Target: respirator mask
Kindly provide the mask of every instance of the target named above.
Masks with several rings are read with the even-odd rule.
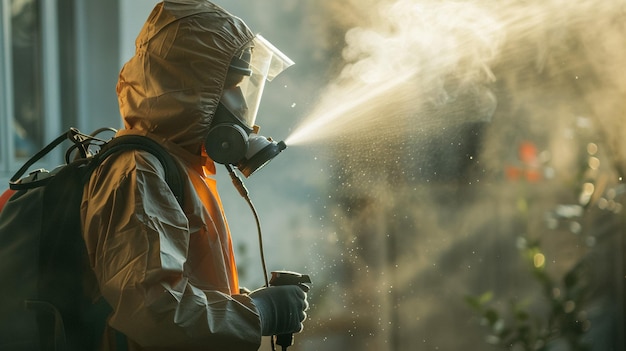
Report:
[[[222,95],[209,130],[205,139],[205,149],[209,157],[217,163],[235,166],[246,178],[265,165],[287,147],[283,141],[278,142],[258,134],[259,128],[255,123],[261,97],[266,81],[270,81],[285,69],[294,64],[291,60],[261,36],[257,35],[251,45],[233,58],[230,65]]]

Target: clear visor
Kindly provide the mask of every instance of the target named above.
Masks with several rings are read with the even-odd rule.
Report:
[[[245,125],[250,128],[254,127],[261,98],[266,81],[270,81],[287,68],[295,63],[260,35],[257,35],[253,41],[251,51],[233,59],[228,75],[221,101],[226,108]]]

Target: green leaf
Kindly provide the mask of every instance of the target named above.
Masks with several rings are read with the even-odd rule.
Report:
[[[484,318],[488,320],[489,325],[493,327],[495,325],[499,318],[499,315],[497,311],[491,308],[487,310],[486,310],[484,314]]]
[[[480,296],[479,299],[480,304],[483,305],[489,302],[493,299],[493,292],[491,291],[487,291]]]
[[[474,309],[480,311],[482,306],[481,305],[478,297],[470,295],[466,295],[464,299],[467,304]]]
[[[481,311],[484,307],[484,305],[491,301],[493,297],[493,292],[489,291],[478,296],[468,295],[465,296],[465,300],[468,305],[477,310]]]
[[[526,321],[529,319],[529,315],[527,311],[521,310],[519,310],[519,309],[515,311],[515,316],[516,320],[521,322]]]

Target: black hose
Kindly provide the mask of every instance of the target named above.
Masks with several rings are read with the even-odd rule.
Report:
[[[258,232],[258,236],[260,255],[264,277],[265,283],[265,287],[269,287],[269,280],[266,265],[263,243],[262,231],[258,214],[249,196],[249,193],[247,189],[240,178],[236,174],[231,166],[227,164],[226,167],[229,173],[232,180],[233,184],[240,194],[246,201],[251,209],[255,219]]]

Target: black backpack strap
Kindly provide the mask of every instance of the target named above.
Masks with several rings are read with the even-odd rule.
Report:
[[[156,157],[163,166],[165,171],[165,180],[176,198],[180,206],[183,207],[184,193],[183,180],[179,166],[170,153],[158,142],[148,137],[139,135],[125,135],[114,138],[108,142],[98,154],[94,156],[94,160],[90,164],[90,169],[86,174],[87,180],[93,170],[105,159],[109,156],[115,153],[126,150],[141,150],[149,152]]]
[[[33,165],[65,141],[70,141],[73,145],[66,151],[66,163],[69,164],[72,151],[77,150],[80,157],[77,157],[77,162],[87,162],[90,156],[89,149],[89,145],[101,145],[106,144],[106,140],[100,139],[94,136],[104,131],[109,131],[114,132],[117,130],[110,128],[101,128],[89,135],[81,133],[77,128],[72,128],[60,135],[25,162],[22,166],[11,178],[9,182],[10,189],[15,190],[26,190],[46,185],[52,178],[45,176],[38,177],[38,172],[41,176],[48,171],[40,172],[41,170],[32,171],[30,179],[26,183],[20,180],[26,172],[30,170]]]
[[[21,190],[39,186],[44,185],[50,180],[47,178],[36,180],[27,184],[20,183],[19,181],[22,176],[38,161],[46,155],[63,142],[68,139],[68,135],[69,134],[65,133],[59,136],[29,159],[12,177],[9,183],[9,187],[13,190]]]

